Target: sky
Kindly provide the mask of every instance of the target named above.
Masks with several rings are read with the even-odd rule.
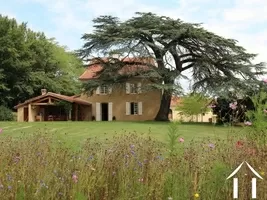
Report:
[[[85,33],[90,33],[93,29],[92,24],[92,20],[101,15],[111,15],[116,16],[122,19],[127,19],[134,15],[135,12],[152,12],[158,14],[180,19],[187,22],[203,23],[203,27],[221,36],[238,40],[240,45],[246,48],[249,53],[254,53],[259,54],[254,62],[267,62],[267,15],[263,13],[267,10],[267,0],[171,0],[7,0],[0,0],[0,14],[15,18],[20,22],[28,22],[28,27],[36,31],[42,31],[49,37],[53,37],[62,45],[66,46],[71,50],[82,48],[83,42],[80,38]]]

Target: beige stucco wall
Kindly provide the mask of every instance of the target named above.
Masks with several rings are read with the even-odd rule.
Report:
[[[34,106],[30,104],[28,106],[28,121],[30,122],[34,122],[36,119],[35,118],[40,111],[40,107],[38,106]]]
[[[17,109],[17,121],[19,122],[23,122],[24,120],[24,107],[21,107]]]
[[[211,117],[212,119],[213,113],[211,111],[207,112],[204,116],[201,114],[192,116],[188,116],[182,115],[180,111],[175,110],[175,107],[170,108],[172,109],[173,115],[172,114],[173,119],[171,120],[175,121],[192,122],[210,122]]]
[[[117,121],[138,121],[153,120],[155,117],[159,109],[161,97],[162,93],[161,90],[149,90],[144,87],[150,82],[146,81],[147,80],[134,79],[126,82],[131,83],[136,83],[141,82],[142,86],[141,87],[141,93],[137,94],[126,94],[126,83],[124,83],[118,88],[112,87],[112,93],[104,95],[98,94],[94,91],[93,96],[87,96],[86,94],[82,94],[81,97],[92,103],[92,116],[96,116],[96,103],[106,103],[113,102],[112,109],[113,116],[115,116]],[[142,102],[142,115],[126,115],[126,102]]]

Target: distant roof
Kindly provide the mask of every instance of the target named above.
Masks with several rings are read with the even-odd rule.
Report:
[[[74,103],[86,105],[91,105],[91,103],[87,101],[80,98],[79,99],[80,95],[68,96],[60,94],[49,92],[45,93],[47,94],[41,95],[40,95],[36,97],[29,99],[24,102],[19,104],[14,107],[16,109],[20,107],[36,101],[46,97],[53,97],[62,100],[72,103]]]
[[[171,101],[171,106],[170,104],[171,107],[178,106],[182,101],[182,99],[180,97],[176,96],[172,96]]]
[[[96,59],[92,61],[91,62],[85,71],[79,78],[81,80],[87,80],[94,79],[98,78],[97,73],[101,71],[103,68],[103,66],[99,63],[99,59]],[[121,69],[120,69],[118,73],[120,74],[124,74],[131,73],[138,70],[142,69],[143,70],[147,70],[150,68],[146,65],[126,65]],[[123,59],[120,61],[129,62],[141,62],[145,64],[151,64],[155,65],[155,61],[154,58],[150,57],[142,57],[130,58],[128,57]],[[103,62],[107,62],[108,60],[108,58],[101,58]]]

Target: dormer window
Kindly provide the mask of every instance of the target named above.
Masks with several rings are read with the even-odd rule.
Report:
[[[131,83],[130,86],[130,93],[134,94],[138,92],[138,85],[135,83]]]
[[[141,93],[141,84],[140,82],[138,83],[126,83],[126,94],[136,94]]]
[[[96,94],[101,95],[111,94],[112,92],[112,86],[104,85],[100,85],[102,86],[97,87],[96,92]]]
[[[108,87],[106,85],[102,85],[101,87],[100,85],[100,94],[108,94]]]

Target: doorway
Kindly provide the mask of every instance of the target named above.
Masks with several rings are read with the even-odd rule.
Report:
[[[24,121],[28,122],[28,107],[24,107]]]
[[[102,120],[100,121],[108,121],[108,103],[101,103],[101,112]]]

